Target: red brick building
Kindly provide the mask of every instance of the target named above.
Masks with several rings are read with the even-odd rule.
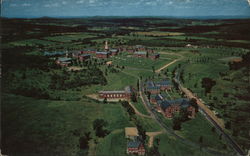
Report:
[[[110,53],[108,52],[96,52],[96,57],[99,58],[109,58]]]
[[[172,118],[174,113],[179,112],[180,112],[181,109],[185,109],[188,113],[188,117],[190,118],[194,118],[195,116],[195,108],[188,103],[190,102],[186,99],[178,99],[176,100],[169,100],[157,101],[157,103],[160,107],[161,108],[163,113],[164,113],[165,117],[170,118]]]
[[[81,54],[95,54],[96,52],[96,50],[92,49],[85,49],[81,51]]]
[[[129,140],[127,144],[127,154],[132,154],[145,155],[145,150],[144,146],[142,142],[136,139],[137,140]]]
[[[115,99],[130,99],[132,95],[133,91],[133,90],[130,86],[126,86],[128,87],[125,87],[125,89],[120,91],[101,91],[99,92],[99,96],[100,98]]]
[[[151,81],[147,81],[146,84],[146,91],[150,92],[152,94],[158,94],[162,91],[169,90],[171,90],[172,86],[170,81],[166,80],[162,80],[164,81],[155,82]]]

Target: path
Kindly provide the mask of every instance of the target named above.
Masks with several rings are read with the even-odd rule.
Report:
[[[174,53],[162,52],[158,52],[161,54],[167,54],[179,56],[179,58],[174,60],[169,63],[166,64],[160,68],[156,70],[156,73],[158,73],[169,66],[177,62],[178,61],[179,61],[184,58],[182,55]]]
[[[164,133],[164,131],[160,131],[158,132],[146,132],[146,135],[150,137],[148,143],[148,147],[150,147],[150,149],[153,145],[154,137],[160,134]]]

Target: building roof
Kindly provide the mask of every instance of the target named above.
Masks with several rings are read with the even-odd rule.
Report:
[[[158,101],[157,100],[158,105],[159,103],[161,107],[164,111],[167,107],[174,105],[178,105],[183,108],[185,108],[189,106],[190,106],[188,99],[181,98],[181,99],[170,100]]]
[[[136,140],[129,140],[127,143],[127,148],[139,148],[140,144],[141,146],[141,141],[138,139],[134,139]]]
[[[171,81],[167,80],[164,80],[162,81],[154,83],[158,86],[158,85],[161,86],[171,85]]]
[[[158,86],[149,86],[148,85],[147,90],[159,90],[161,88]]]
[[[164,98],[161,94],[157,94],[155,97],[156,102],[157,101],[162,100],[164,100]]]
[[[118,52],[118,49],[111,49],[110,52]]]
[[[86,57],[90,57],[92,55],[88,54],[82,54],[79,56]]]
[[[125,127],[125,135],[126,137],[131,136],[139,136],[138,131],[136,127]]]
[[[139,48],[145,48],[145,46],[141,45],[137,45],[134,47]]]
[[[155,85],[153,81],[147,81],[146,83],[147,87],[149,87],[152,86],[150,87],[154,86],[155,86]]]
[[[100,54],[105,55],[109,54],[109,52],[96,52],[96,54]]]
[[[81,51],[97,51],[94,49],[84,49]]]
[[[148,53],[145,51],[137,51],[139,52],[134,52],[134,54],[141,55],[146,55]]]
[[[110,94],[121,93],[127,93],[124,91],[99,91],[99,93],[103,94],[107,94],[112,93]]]
[[[62,57],[61,57],[57,59],[61,62],[67,62],[72,60],[72,58]]]
[[[65,52],[44,52],[44,56],[50,56],[63,55],[67,53]]]

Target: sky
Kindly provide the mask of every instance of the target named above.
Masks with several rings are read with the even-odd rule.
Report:
[[[45,16],[56,17],[89,16],[250,16],[250,0],[2,0],[1,12],[1,16],[6,17],[41,17]]]

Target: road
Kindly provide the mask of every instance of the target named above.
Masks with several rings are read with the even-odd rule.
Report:
[[[167,54],[179,56],[179,58],[174,60],[169,63],[166,64],[162,67],[156,70],[156,73],[158,73],[169,66],[177,62],[178,61],[182,60],[184,57],[181,55],[173,53],[166,53],[160,52],[160,54]]]

